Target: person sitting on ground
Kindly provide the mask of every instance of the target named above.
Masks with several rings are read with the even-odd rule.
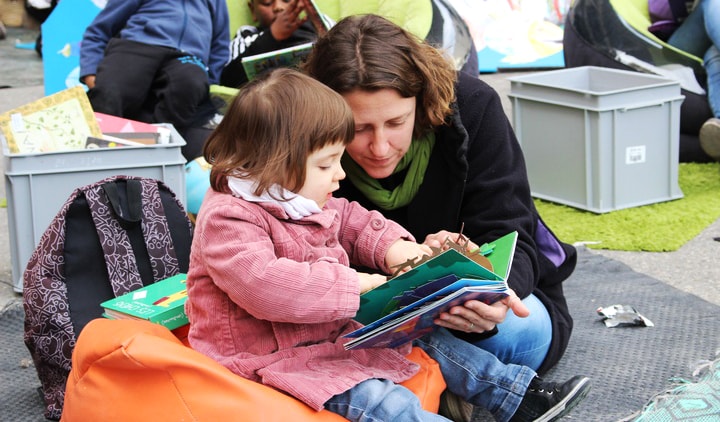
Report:
[[[344,350],[344,335],[363,326],[353,319],[360,306],[360,294],[386,282],[391,267],[432,252],[429,246],[415,243],[412,235],[396,223],[347,199],[332,197],[345,175],[340,163],[345,147],[356,136],[352,111],[342,97],[323,84],[295,70],[282,67],[252,80],[241,90],[204,146],[204,156],[211,165],[210,188],[197,217],[187,279],[188,298],[186,308],[190,322],[189,341],[191,346],[244,377],[284,391],[317,410],[326,409],[351,420],[404,421],[448,420],[423,410],[417,397],[399,383],[415,375],[418,366],[405,358],[411,346]],[[489,410],[500,421],[556,420],[578,404],[589,390],[589,378],[579,375],[563,383],[542,381],[528,366],[501,363],[495,356],[450,334],[446,329],[439,327],[413,343],[438,362],[448,389],[465,400]],[[522,317],[527,315],[527,309],[512,291],[502,304]],[[374,273],[356,271],[350,263],[373,269]],[[452,328],[468,331],[468,325]]]
[[[222,71],[220,83],[225,86],[237,88],[247,82],[248,78],[242,64],[242,59],[245,57],[277,50],[309,42],[314,42],[317,38],[317,31],[308,17],[306,2],[310,0],[248,0],[248,6],[257,25],[241,25],[230,44],[230,60]]]
[[[355,134],[342,160],[348,176],[340,185],[338,195],[377,211],[396,221],[425,243],[436,247],[448,236],[444,229],[462,233],[477,244],[488,243],[512,231],[519,231],[518,244],[508,282],[531,311],[529,318],[519,318],[501,304],[490,306],[478,301],[470,301],[453,309],[440,324],[448,328],[473,325],[472,333],[454,331],[458,336],[496,355],[502,362],[526,365],[542,373],[554,366],[564,353],[572,331],[572,321],[561,284],[575,269],[577,253],[575,248],[558,240],[538,215],[531,196],[523,154],[496,92],[477,77],[457,71],[441,51],[377,14],[346,17],[318,40],[302,69],[343,96],[354,112]],[[485,316],[482,320],[473,320],[475,313]]]
[[[649,30],[664,41],[681,50],[699,57],[703,57],[703,65],[707,77],[705,82],[708,102],[714,116],[709,119],[701,126],[699,134],[700,145],[705,153],[714,159],[720,161],[720,0],[697,0],[693,2],[684,0],[649,0],[648,7],[652,23]]]
[[[229,21],[226,0],[191,0],[183,2],[182,7],[172,0],[109,0],[85,31],[82,39],[80,53],[80,81],[89,86],[88,96],[94,111],[151,123],[172,123],[183,137],[195,127],[203,127],[216,113],[210,100],[209,85],[219,83],[221,70],[228,61]],[[207,134],[201,134],[200,140],[186,135],[187,144],[203,143]],[[193,159],[193,154],[186,154],[186,158]]]

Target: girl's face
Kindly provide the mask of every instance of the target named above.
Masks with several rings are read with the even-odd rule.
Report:
[[[260,26],[269,27],[275,19],[277,14],[281,13],[284,9],[289,9],[298,0],[249,0],[248,5],[254,18]]]
[[[315,201],[321,209],[323,208],[331,196],[333,192],[339,188],[339,181],[345,178],[346,175],[341,166],[340,160],[345,150],[345,146],[340,142],[329,144],[310,154],[306,163],[306,174],[305,183],[297,193],[304,197]]]
[[[367,174],[376,179],[381,179],[391,175],[399,162],[409,149],[411,143],[415,120],[416,104],[416,97],[404,98],[395,90],[390,88],[372,92],[360,90],[355,90],[343,95],[344,99],[352,109],[355,123],[355,136],[352,142],[346,148],[349,155]]]

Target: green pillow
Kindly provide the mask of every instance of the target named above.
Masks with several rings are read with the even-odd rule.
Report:
[[[702,65],[703,59],[681,50],[662,41],[649,31],[648,28],[651,24],[648,7],[648,0],[610,0],[611,5],[619,17],[630,25],[634,29],[647,38],[660,45],[698,62]]]
[[[354,1],[332,0],[315,0],[321,12],[328,16],[336,22],[346,16],[371,13],[381,15],[424,40],[429,32],[432,19],[432,7],[431,0],[372,0]],[[240,25],[251,25],[255,24],[253,20],[246,0],[227,0],[230,17],[230,37],[234,37]]]

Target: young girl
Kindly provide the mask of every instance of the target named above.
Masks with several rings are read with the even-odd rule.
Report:
[[[362,326],[353,319],[359,307],[360,294],[387,281],[385,275],[357,272],[350,265],[374,268],[388,274],[391,266],[430,252],[429,247],[417,244],[405,229],[374,211],[332,195],[345,175],[339,162],[345,147],[354,137],[353,115],[341,96],[311,78],[291,69],[280,69],[251,82],[242,89],[204,148],[205,159],[212,164],[211,187],[198,214],[187,281],[188,297],[186,309],[191,322],[189,340],[193,348],[217,360],[238,375],[283,391],[319,410],[324,408],[352,420],[407,421],[447,419],[423,410],[417,398],[399,383],[415,375],[417,366],[405,358],[412,345],[391,349],[345,350],[343,335]],[[458,339],[441,327],[416,343],[439,363],[449,390],[471,403],[489,408],[499,420],[507,420],[532,397],[534,406],[549,395],[525,394],[536,373],[527,367],[503,364],[491,354]],[[580,377],[563,385],[550,398],[565,407],[569,399],[587,391],[587,378]],[[489,371],[502,377],[487,377]],[[515,296],[508,300],[522,303]]]

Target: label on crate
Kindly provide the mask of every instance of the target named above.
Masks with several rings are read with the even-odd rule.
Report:
[[[628,165],[646,163],[646,147],[643,145],[639,146],[631,146],[626,148],[626,156],[625,163]]]

